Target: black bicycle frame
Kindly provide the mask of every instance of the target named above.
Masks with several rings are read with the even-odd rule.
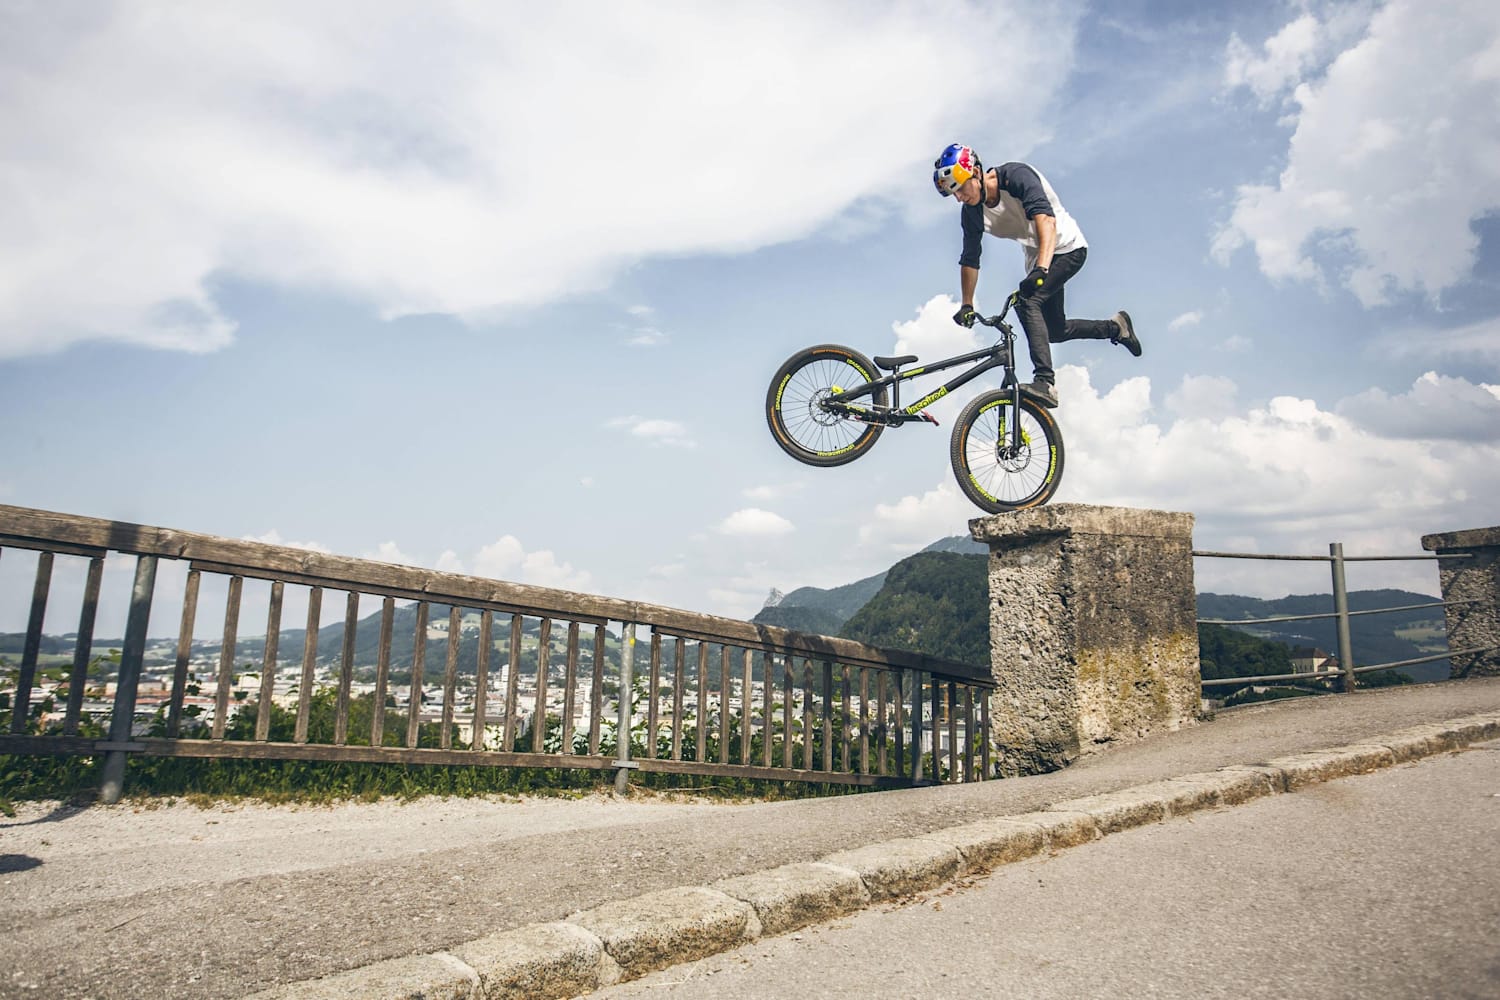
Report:
[[[1001,388],[1013,388],[1016,393],[1015,405],[1019,408],[1020,394],[1013,363],[1015,333],[1010,326],[1004,323],[1004,317],[1010,306],[1009,301],[1004,311],[992,318],[977,317],[978,321],[986,325],[999,328],[1002,332],[1001,340],[989,347],[904,371],[897,369],[882,377],[853,388],[831,394],[823,405],[829,409],[862,421],[896,426],[910,421],[926,419],[921,411],[981,375],[998,367],[1006,369]],[[906,408],[901,407],[899,400],[899,386],[901,382],[974,362],[980,362]],[[852,405],[853,401],[872,395],[877,389],[888,386],[892,389],[891,407],[864,408]]]

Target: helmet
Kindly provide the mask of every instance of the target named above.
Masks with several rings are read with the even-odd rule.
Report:
[[[978,155],[969,147],[956,143],[948,146],[934,162],[933,182],[938,192],[945,197],[951,195],[969,179],[979,174],[982,168]]]

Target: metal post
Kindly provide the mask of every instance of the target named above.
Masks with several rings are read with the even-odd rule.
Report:
[[[1338,653],[1342,675],[1342,686],[1345,693],[1352,692],[1356,685],[1349,622],[1349,613],[1345,580],[1344,557],[1342,543],[1330,543],[1332,575],[1337,631]]]
[[[629,771],[638,767],[631,759],[631,728],[633,716],[633,651],[636,627],[635,623],[625,623],[622,634],[621,665],[618,716],[618,721],[615,787],[616,794],[624,795],[628,792]]]
[[[116,745],[125,744],[131,741],[138,685],[142,667],[158,559],[151,555],[140,555],[138,559],[122,651],[116,694],[109,733],[109,743]],[[115,804],[122,795],[127,753],[123,750],[112,749],[106,752],[100,798],[104,804]]]

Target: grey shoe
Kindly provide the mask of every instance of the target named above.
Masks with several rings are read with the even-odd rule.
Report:
[[[1038,401],[1043,406],[1050,409],[1058,406],[1059,398],[1054,385],[1050,383],[1041,381],[1035,381],[1027,383],[1023,383],[1020,387],[1023,393]]]
[[[1122,310],[1116,313],[1113,319],[1121,332],[1111,339],[1111,343],[1123,345],[1134,356],[1139,357],[1142,353],[1142,348],[1139,340],[1134,332],[1132,322],[1127,312]]]

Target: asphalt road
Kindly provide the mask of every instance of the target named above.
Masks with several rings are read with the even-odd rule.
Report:
[[[593,994],[605,998],[938,997],[1113,998],[1297,997],[1306,999],[1500,998],[1500,748],[1498,741],[1457,753],[1121,833],[1035,861],[1012,864],[984,878],[899,906],[888,906],[662,972]]]
[[[349,806],[297,818],[273,810],[233,816],[209,814],[174,827],[159,810],[131,803],[0,822],[0,853],[21,861],[0,871],[0,948],[10,967],[0,975],[0,997],[191,1000],[241,996],[274,984],[309,979],[395,957],[439,951],[503,930],[544,921],[659,889],[699,884],[877,843],[1193,772],[1350,743],[1417,724],[1500,710],[1500,677],[1258,705],[1221,713],[1210,722],[1109,749],[1059,772],[1029,778],[811,800],[716,807],[660,804],[641,810],[575,803],[578,809],[519,807],[512,819],[500,803]],[[1281,946],[1295,953],[1340,939],[1340,930],[1296,916],[1276,931]],[[1047,893],[1037,893],[1019,910],[1027,926],[1055,909]],[[1127,866],[1096,886],[1132,886],[1138,876]],[[1198,963],[1202,948],[1178,952],[1171,965]],[[1245,966],[1234,974],[1249,983],[1260,971]],[[1115,836],[1088,849],[1113,852]],[[1398,826],[1427,817],[1403,811]],[[1203,885],[1221,885],[1210,870]]]

